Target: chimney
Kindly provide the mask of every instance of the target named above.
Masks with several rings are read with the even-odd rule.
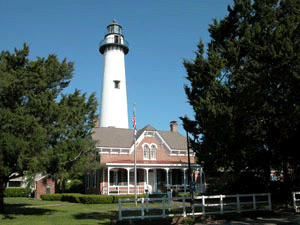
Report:
[[[99,121],[98,117],[97,117],[93,119],[94,124],[94,128],[98,128],[99,126]]]
[[[177,121],[171,121],[170,124],[170,128],[171,132],[178,132],[178,126]]]

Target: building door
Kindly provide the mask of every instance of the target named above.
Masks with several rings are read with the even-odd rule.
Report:
[[[153,169],[149,170],[149,175],[148,173],[149,179],[149,184],[147,184],[151,187],[150,188],[149,192],[152,193],[156,192],[157,188],[157,183],[156,170],[151,170]]]

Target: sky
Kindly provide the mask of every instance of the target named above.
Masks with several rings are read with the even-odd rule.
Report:
[[[191,119],[195,115],[188,102],[184,89],[184,85],[188,85],[183,60],[193,60],[200,40],[207,44],[210,40],[208,29],[214,18],[220,20],[228,14],[227,6],[233,4],[233,0],[97,0],[0,0],[0,51],[7,50],[13,53],[15,46],[18,50],[23,47],[23,43],[27,43],[30,48],[30,59],[35,60],[37,56],[46,58],[50,54],[56,54],[60,60],[66,59],[75,63],[74,76],[68,88],[63,93],[71,93],[78,88],[89,95],[95,92],[99,104],[97,113],[100,113],[100,102],[103,65],[103,56],[99,52],[99,44],[104,38],[107,26],[115,19],[122,26],[124,38],[129,42],[129,53],[125,56],[129,125],[132,129],[131,119],[133,112],[133,103],[136,103],[136,114],[137,128],[140,129],[149,124],[158,130],[169,130],[170,121],[177,121],[179,125],[179,132],[185,134],[180,117],[186,115]]]

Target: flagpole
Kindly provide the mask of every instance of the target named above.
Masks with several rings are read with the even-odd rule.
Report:
[[[133,117],[132,119],[134,131],[134,184],[135,200],[135,204],[137,207],[137,176],[136,159],[136,126],[135,109],[135,102],[134,104]]]

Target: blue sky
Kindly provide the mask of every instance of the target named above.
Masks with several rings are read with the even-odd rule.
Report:
[[[200,39],[206,44],[209,40],[208,28],[213,18],[222,19],[227,13],[227,6],[232,4],[233,0],[142,0],[51,0],[0,0],[0,50],[14,51],[14,47],[21,48],[25,41],[30,47],[30,57],[33,61],[37,56],[46,57],[50,54],[57,54],[60,59],[66,58],[75,63],[75,73],[70,85],[65,91],[66,94],[72,92],[77,88],[89,94],[95,92],[100,104],[103,58],[99,51],[99,42],[103,40],[107,25],[114,19],[122,26],[125,39],[129,42],[130,51],[125,57],[129,121],[133,111],[133,102],[136,103],[137,128],[139,129],[149,124],[159,130],[169,130],[169,121],[176,120],[179,124],[179,131],[184,134],[179,117],[187,114],[191,119],[194,114],[192,108],[188,103],[184,90],[186,73],[183,63],[183,59],[193,60]]]

